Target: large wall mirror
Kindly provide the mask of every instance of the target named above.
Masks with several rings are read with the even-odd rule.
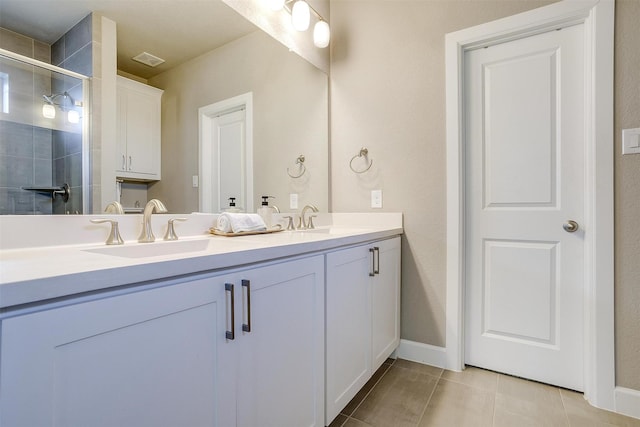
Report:
[[[67,49],[75,42],[68,31],[90,13],[99,14],[115,22],[117,27],[118,67],[119,74],[144,81],[163,90],[162,103],[162,177],[160,181],[143,184],[131,183],[138,190],[144,185],[143,199],[160,198],[172,212],[188,213],[201,210],[200,177],[201,173],[199,109],[248,93],[252,93],[252,166],[253,196],[245,204],[255,210],[262,195],[274,196],[273,202],[284,211],[289,211],[290,194],[298,194],[299,208],[310,202],[325,212],[328,208],[328,78],[324,73],[252,24],[220,0],[205,2],[197,0],[142,0],[131,2],[112,0],[58,0],[54,2],[42,0],[3,0],[0,4],[0,27],[4,28],[0,41],[4,45],[8,35],[17,34],[34,39],[35,51],[42,43],[51,45],[63,35],[68,36]],[[168,61],[155,69],[133,62],[131,58],[144,50]],[[227,170],[238,172],[230,160],[219,158],[216,162]],[[11,214],[56,213],[43,211],[2,212]],[[42,109],[42,95],[37,93],[35,110]],[[116,186],[116,182],[101,182],[102,186]],[[0,144],[4,144],[10,137],[2,134]],[[80,213],[92,213],[90,206]],[[298,161],[301,155],[305,160],[302,166]],[[220,170],[211,170],[210,174],[218,174]],[[74,36],[83,30],[74,29]]]

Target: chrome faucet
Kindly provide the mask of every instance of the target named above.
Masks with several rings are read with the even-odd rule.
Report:
[[[151,199],[146,205],[144,209],[143,216],[143,228],[138,240],[141,243],[147,243],[155,241],[155,237],[152,230],[151,221],[151,217],[154,211],[157,213],[166,213],[167,211],[166,207],[160,200],[156,199]]]
[[[300,225],[299,229],[311,229],[315,228],[313,224],[312,218],[313,216],[309,217],[308,221],[305,221],[305,215],[308,209],[314,212],[318,212],[318,208],[314,205],[313,204],[309,204],[304,206],[301,212],[300,221]]]

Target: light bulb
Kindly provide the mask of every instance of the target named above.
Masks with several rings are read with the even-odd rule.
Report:
[[[303,0],[299,0],[294,3],[291,14],[292,14],[292,24],[294,28],[298,31],[305,31],[308,29],[310,21],[310,9],[308,4]]]
[[[53,105],[47,104],[43,104],[42,111],[43,117],[51,119],[55,118],[56,113],[55,108]]]
[[[325,48],[329,45],[330,39],[330,28],[327,22],[321,20],[316,23],[314,27],[313,38],[315,46],[319,48]]]
[[[284,7],[285,1],[286,0],[267,0],[268,5],[270,9],[274,11],[278,11],[282,9]]]
[[[79,115],[78,111],[74,110],[69,110],[67,114],[67,119],[69,123],[75,124],[79,123],[80,116]]]

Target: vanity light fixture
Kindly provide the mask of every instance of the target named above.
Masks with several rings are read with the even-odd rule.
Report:
[[[314,26],[313,35],[314,45],[319,48],[325,48],[329,45],[330,39],[330,29],[329,25],[316,10],[312,7],[304,0],[265,0],[269,3],[269,8],[274,11],[278,11],[284,9],[291,14],[291,18],[292,26],[298,31],[306,31],[309,27],[312,13],[318,20]]]
[[[292,26],[298,31],[305,31],[309,28],[310,20],[310,7],[306,1],[302,0],[297,0],[293,5],[291,12]]]
[[[56,114],[55,107],[51,104],[45,103],[42,108],[42,112],[44,117],[50,119],[51,119],[55,118]]]
[[[78,111],[74,109],[77,106],[82,106],[82,102],[76,102],[66,90],[64,93],[60,94],[43,95],[44,102],[42,109],[42,113],[45,118],[52,119],[56,118],[56,106],[62,111],[67,113],[67,121],[74,124],[79,123],[80,115]],[[58,98],[62,98],[59,102]]]
[[[330,28],[327,22],[322,19],[315,24],[314,29],[313,35],[314,45],[319,48],[325,48],[329,45],[330,41]]]

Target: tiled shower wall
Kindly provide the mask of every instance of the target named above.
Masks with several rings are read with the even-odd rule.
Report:
[[[54,131],[53,135],[54,185],[62,185],[67,182],[71,189],[71,194],[68,202],[64,203],[61,198],[56,198],[53,207],[53,214],[76,213],[82,213],[82,161],[83,155],[81,133]],[[51,63],[62,68],[88,76],[92,76],[92,18],[90,13],[51,46]],[[66,91],[75,99],[82,99],[82,83],[76,79],[65,78],[65,79],[52,79],[52,93],[62,93]]]
[[[52,77],[52,73],[33,73],[30,67],[13,67],[7,66],[5,72],[10,75],[9,98],[11,107],[8,113],[0,113],[0,214],[47,214],[82,213],[82,149],[81,124],[73,128],[51,129],[51,123],[41,116],[42,95],[69,92],[74,99],[82,99],[82,86],[77,79]],[[8,50],[90,76],[92,71],[91,15],[80,22],[51,46],[16,33],[0,28],[0,48]],[[67,203],[57,196],[53,202],[50,195],[23,190],[22,187],[35,186],[43,187],[60,186],[67,182],[71,188],[71,195]]]
[[[35,123],[33,101],[36,92],[50,92],[51,80],[36,75],[27,68],[12,67],[3,63],[0,72],[5,73],[9,87],[9,106],[0,113],[0,214],[52,214],[51,196],[21,190],[21,186],[52,186],[52,156],[51,143],[52,131]],[[50,47],[46,44],[4,29],[0,28],[0,47],[28,57],[46,62],[50,62]]]

